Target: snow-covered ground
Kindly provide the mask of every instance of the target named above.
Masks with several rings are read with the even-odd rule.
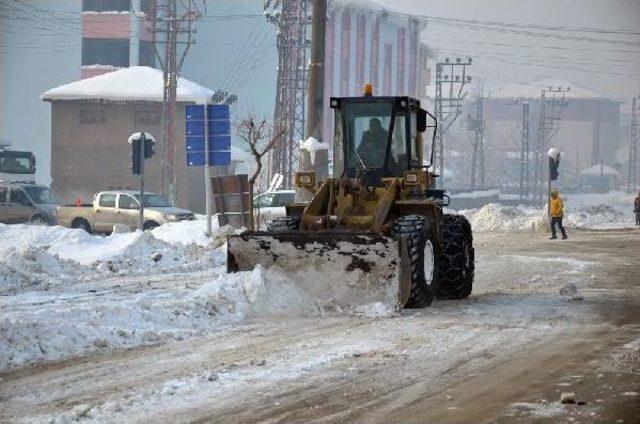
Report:
[[[326,315],[330,311],[286,276],[273,270],[262,269],[230,275],[225,272],[226,259],[225,236],[234,232],[230,227],[216,228],[213,237],[206,237],[203,219],[163,225],[150,232],[120,233],[105,237],[56,226],[0,225],[0,370],[122,348],[180,340],[262,317],[317,317]],[[623,193],[613,193],[606,195],[566,196],[567,226],[586,228],[623,227],[632,225],[631,196]],[[478,210],[464,211],[476,231],[530,231],[544,228],[544,210],[488,205]],[[393,309],[373,303],[356,312],[368,317],[395,315]]]
[[[258,267],[251,272],[226,274],[225,236],[235,232],[230,227],[216,228],[213,237],[206,237],[204,220],[162,225],[150,232],[136,232],[97,236],[75,229],[28,225],[0,225],[0,329],[0,370],[27,364],[56,360],[97,352],[182,339],[207,332],[250,319],[265,317],[312,317],[324,315],[327,305],[312,296],[281,272]],[[357,314],[370,316],[391,315],[394,311],[385,305],[373,304],[353,311]],[[335,313],[335,304],[328,307]]]
[[[566,228],[597,229],[629,228],[634,226],[633,203],[634,195],[624,192],[612,192],[604,194],[576,194],[564,196],[565,213],[564,224]],[[535,208],[527,206],[507,206],[499,204],[490,204],[477,209],[473,209],[458,211],[469,219],[474,230],[479,232],[496,231],[547,231],[546,208]]]

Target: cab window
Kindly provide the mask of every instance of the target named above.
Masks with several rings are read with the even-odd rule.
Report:
[[[417,114],[414,112],[412,112],[410,121],[411,153],[411,165],[417,167],[421,165],[419,157],[419,148],[417,126]]]
[[[406,131],[406,114],[402,113],[397,113],[395,118],[389,163],[389,169],[394,176],[402,176],[407,167],[408,159],[407,154]]]
[[[275,198],[274,206],[283,207],[288,205],[289,204],[294,202],[295,193],[277,193],[276,200]]]
[[[255,207],[271,207],[273,203],[274,199],[274,194],[270,193],[266,194],[264,194],[258,197]]]
[[[99,201],[99,206],[104,207],[108,207],[113,208],[115,207],[116,199],[116,195],[114,194],[102,194]]]
[[[118,207],[121,209],[138,209],[138,204],[131,196],[125,195],[120,195],[119,198],[118,203]]]

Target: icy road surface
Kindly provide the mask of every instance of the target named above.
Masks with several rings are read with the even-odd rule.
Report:
[[[179,268],[153,259],[160,250],[170,258],[174,249],[140,240],[136,260],[116,254],[91,265],[92,273],[41,252],[0,252],[13,258],[13,263],[56,264],[55,272],[28,274],[39,278],[14,281],[11,272],[3,278],[14,283],[0,299],[1,317],[0,421],[51,422],[91,421],[104,422],[321,422],[529,422],[537,416],[580,417],[584,410],[594,422],[634,421],[640,386],[638,373],[615,381],[614,376],[638,368],[640,341],[640,258],[639,232],[573,232],[568,242],[551,242],[541,233],[476,234],[477,280],[472,297],[463,301],[437,301],[429,308],[396,314],[373,307],[361,317],[333,315],[302,296],[281,277],[259,270],[230,278],[224,274],[220,248],[210,247],[194,253]],[[583,411],[557,403],[561,392],[574,390],[588,402]],[[633,365],[617,369],[618,355]]]

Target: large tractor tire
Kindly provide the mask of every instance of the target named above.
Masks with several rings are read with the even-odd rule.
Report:
[[[443,248],[439,263],[439,283],[437,289],[437,298],[442,299],[465,299],[471,294],[474,277],[475,261],[471,225],[463,215],[454,215],[444,214],[443,221],[442,244]]]
[[[280,233],[281,232],[287,232],[299,230],[300,224],[300,217],[294,216],[286,216],[277,218],[267,223],[267,231]]]
[[[405,306],[409,308],[419,308],[429,306],[432,302],[436,294],[438,258],[437,245],[435,238],[433,224],[423,216],[417,215],[409,215],[397,219],[393,225],[393,234],[396,238],[405,237],[410,260],[411,289],[408,302]]]

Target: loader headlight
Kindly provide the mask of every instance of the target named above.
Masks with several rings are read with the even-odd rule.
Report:
[[[405,175],[405,183],[410,184],[414,184],[418,183],[418,174],[413,172],[407,172]]]
[[[313,172],[301,172],[296,174],[295,178],[295,182],[296,186],[301,187],[313,187],[315,183],[315,173]]]

